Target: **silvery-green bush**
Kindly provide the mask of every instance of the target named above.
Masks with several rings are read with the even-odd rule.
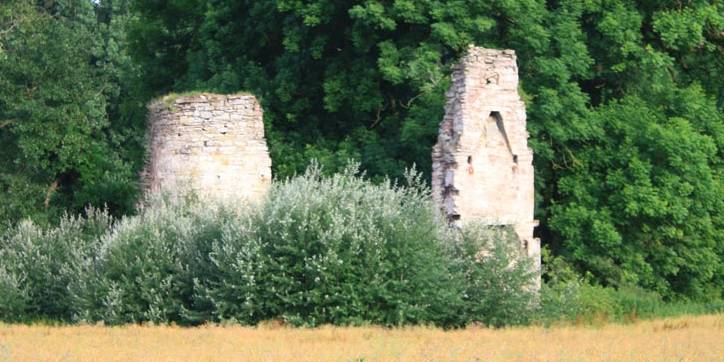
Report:
[[[107,233],[100,237],[99,246],[94,259],[88,261],[85,270],[86,277],[69,287],[75,302],[74,319],[90,322],[101,321],[113,324],[144,322],[164,323],[175,322],[186,324],[203,322],[210,313],[197,305],[194,299],[195,281],[211,277],[206,269],[210,247],[220,237],[223,226],[235,222],[239,217],[235,210],[220,204],[202,202],[193,195],[181,198],[155,197],[147,201],[137,216],[125,218],[117,222]]]
[[[0,319],[11,321],[19,321],[35,319],[71,320],[74,308],[73,303],[68,292],[68,286],[86,277],[83,268],[87,260],[92,259],[96,253],[100,236],[112,228],[112,220],[106,211],[87,209],[85,217],[63,217],[56,228],[43,228],[28,220],[21,222],[0,235]]]
[[[292,324],[316,325],[322,323],[346,324],[377,323],[389,325],[416,323],[448,323],[457,318],[455,309],[462,305],[459,281],[449,268],[451,257],[443,246],[450,232],[436,215],[429,194],[416,175],[409,175],[405,188],[390,181],[375,185],[358,176],[356,168],[348,167],[343,173],[323,178],[319,168],[311,166],[304,175],[274,184],[261,208],[250,215],[250,221],[229,226],[211,254],[217,278],[204,286],[204,295],[213,303],[217,319],[229,318],[251,323],[268,318],[280,318]]]
[[[69,218],[55,228],[42,229],[26,221],[4,233],[0,247],[0,320],[46,318],[116,324],[146,322],[193,324],[231,321],[249,325],[275,318],[294,325],[345,324],[381,324],[385,325],[430,324],[454,327],[476,322],[497,326],[525,322],[532,305],[530,264],[503,234],[478,225],[450,229],[435,211],[429,190],[414,171],[408,174],[404,186],[391,181],[370,184],[353,165],[337,175],[323,176],[319,167],[312,165],[303,175],[274,183],[263,201],[250,205],[226,205],[204,201],[192,195],[180,198],[154,197],[136,215],[112,222],[106,214],[95,212],[87,218]]]

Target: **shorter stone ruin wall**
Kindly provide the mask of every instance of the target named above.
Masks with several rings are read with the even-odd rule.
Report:
[[[271,161],[264,136],[263,113],[261,107],[254,96],[246,94],[223,95],[209,94],[200,94],[188,96],[166,97],[149,104],[148,160],[142,176],[146,192],[165,192],[176,195],[179,191],[192,190],[202,197],[231,201],[238,199],[256,200],[262,198],[271,183]]]

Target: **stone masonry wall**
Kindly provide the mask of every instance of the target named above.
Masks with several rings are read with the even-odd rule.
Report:
[[[254,96],[245,94],[226,95],[200,94],[157,100],[149,105],[149,156],[143,175],[146,190],[153,192],[165,191],[175,194],[180,190],[192,189],[202,196],[226,200],[242,199],[255,200],[263,196],[271,182],[271,161],[264,136],[263,115],[261,107]]]
[[[472,47],[455,68],[452,77],[453,83],[446,95],[447,99],[444,118],[440,126],[438,142],[433,149],[432,185],[434,198],[449,221],[455,223],[464,223],[476,219],[491,225],[510,225],[518,235],[521,244],[540,266],[540,240],[533,238],[533,230],[537,223],[534,219],[534,178],[532,162],[532,152],[527,145],[527,139],[525,106],[518,93],[518,75],[515,52],[511,50],[496,50]]]

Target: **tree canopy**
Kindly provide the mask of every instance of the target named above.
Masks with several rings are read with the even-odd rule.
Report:
[[[257,95],[262,102],[275,176],[280,179],[302,171],[315,158],[329,171],[337,170],[353,157],[372,178],[397,177],[412,163],[428,175],[452,65],[470,44],[516,50],[536,171],[536,209],[542,243],[600,283],[616,286],[633,283],[672,297],[720,297],[724,286],[722,151],[724,144],[724,55],[724,4],[716,1],[670,1],[410,0],[170,0],[70,0],[12,1],[0,6],[0,190],[9,200],[0,210],[0,219],[47,214],[44,207],[76,210],[86,204],[108,203],[123,213],[133,208],[135,175],[142,161],[143,105],[149,98],[171,92],[194,91],[235,92],[243,89]]]
[[[103,205],[120,212],[130,212],[134,203],[135,178],[131,166],[135,151],[123,148],[130,146],[127,142],[133,140],[133,127],[121,123],[125,116],[120,114],[124,95],[122,89],[130,79],[124,73],[130,65],[130,60],[122,47],[126,28],[115,23],[116,19],[103,19],[102,14],[111,11],[111,3],[100,6],[84,0],[70,0],[37,2],[14,0],[0,5],[0,124],[0,191],[5,196],[0,212],[0,220],[13,220],[27,216],[46,218],[67,210],[76,211],[88,204]]]

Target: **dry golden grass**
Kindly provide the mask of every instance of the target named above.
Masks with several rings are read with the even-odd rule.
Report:
[[[54,327],[42,326],[0,325],[0,360],[92,360],[117,361],[140,360],[160,361],[201,360],[280,361],[536,361],[567,360],[648,361],[652,360],[691,361],[724,361],[724,314],[639,322],[627,325],[608,325],[597,327],[516,328],[497,330],[479,328],[451,331],[420,327],[399,329],[322,327],[317,329],[297,329],[269,326],[257,328],[207,326],[196,328],[186,328],[162,326],[135,326],[117,327],[83,326]]]

